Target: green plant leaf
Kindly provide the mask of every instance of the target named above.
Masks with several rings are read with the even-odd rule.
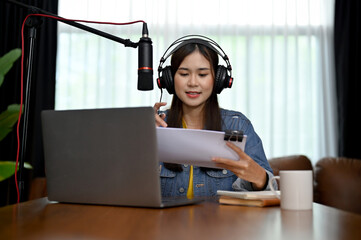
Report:
[[[0,86],[1,86],[4,80],[4,77],[8,71],[12,68],[13,64],[21,55],[21,49],[17,48],[12,50],[11,51],[4,55],[0,58]]]
[[[12,161],[0,161],[0,182],[4,180],[5,180],[15,174],[15,168],[16,162]],[[25,162],[24,164],[24,168],[31,169],[32,169],[32,166],[28,163]]]
[[[0,115],[0,141],[4,139],[7,135],[7,134],[11,132],[15,123],[17,122],[20,108],[20,105],[18,104],[13,104],[8,106],[7,110],[3,111]]]

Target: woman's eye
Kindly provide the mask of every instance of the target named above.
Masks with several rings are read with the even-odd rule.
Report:
[[[179,73],[181,77],[182,76],[183,77],[188,76],[188,73]]]
[[[199,74],[200,77],[205,77],[209,74]]]

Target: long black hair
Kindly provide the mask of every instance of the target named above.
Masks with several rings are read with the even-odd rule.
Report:
[[[211,49],[203,45],[195,43],[191,43],[183,46],[173,53],[171,60],[171,68],[173,80],[176,72],[183,61],[186,57],[195,51],[199,51],[210,63],[212,67],[211,72],[214,79],[218,65],[218,54]],[[210,97],[206,100],[204,114],[204,129],[211,130],[221,130],[221,125],[222,123],[219,105],[218,102],[217,94],[214,86]],[[183,109],[182,106],[183,103],[178,97],[175,92],[172,100],[171,107],[168,112],[167,121],[168,127],[182,128]],[[168,169],[179,172],[182,171],[182,166],[178,164],[164,163],[164,166]]]

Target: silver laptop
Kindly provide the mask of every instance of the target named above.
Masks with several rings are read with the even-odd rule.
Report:
[[[42,123],[45,164],[45,170],[47,181],[48,199],[53,201],[75,203],[145,207],[167,207],[198,203],[199,199],[190,200],[185,198],[162,201],[161,194],[156,134],[154,116],[154,111],[152,107],[141,107],[137,108],[124,108],[58,111],[48,110],[42,112]]]

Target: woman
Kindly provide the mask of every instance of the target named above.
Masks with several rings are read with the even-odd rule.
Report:
[[[172,54],[171,65],[171,74],[174,80],[174,95],[170,109],[159,114],[160,107],[165,106],[165,102],[159,102],[154,105],[156,125],[164,127],[180,127],[192,129],[203,129],[223,131],[230,129],[242,131],[248,136],[244,152],[230,141],[226,145],[239,155],[239,161],[216,157],[212,159],[221,169],[211,169],[192,166],[161,163],[160,169],[162,196],[186,196],[190,199],[194,196],[215,196],[218,190],[229,190],[246,191],[269,190],[268,180],[273,176],[272,170],[269,165],[264,152],[261,140],[255,132],[251,123],[242,113],[219,108],[216,91],[214,86],[216,73],[218,65],[218,54],[206,43],[190,41],[188,44],[184,44]],[[237,121],[233,122],[234,117],[238,117]]]

